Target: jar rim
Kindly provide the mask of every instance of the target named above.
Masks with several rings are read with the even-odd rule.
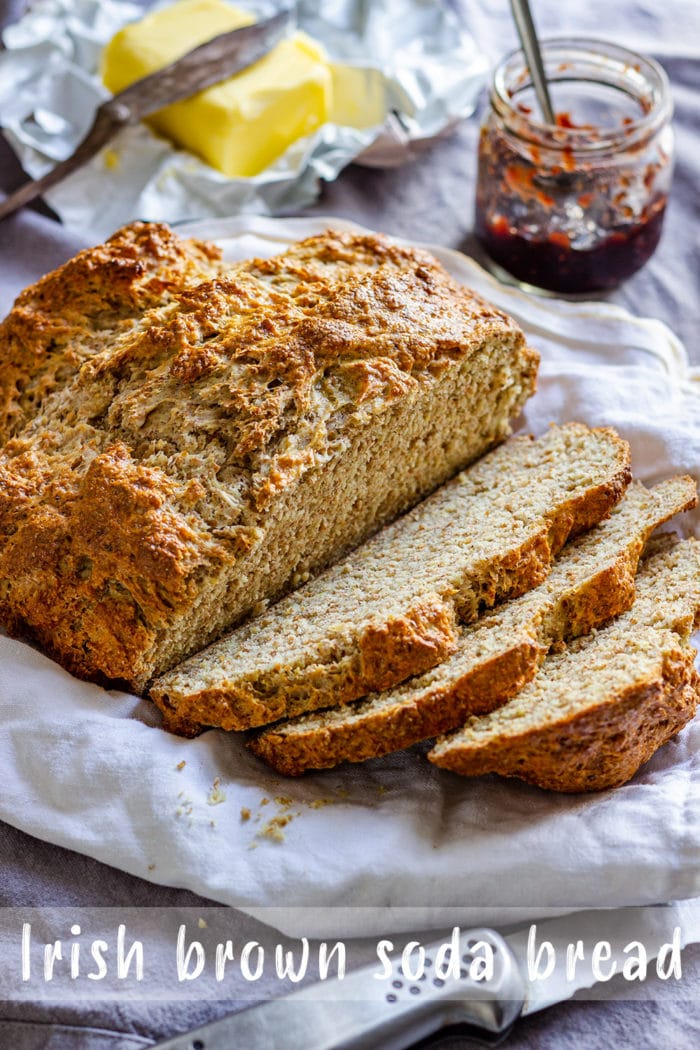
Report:
[[[545,69],[553,62],[562,68],[579,59],[603,62],[587,76],[573,77],[569,74],[566,79],[603,83],[620,88],[621,84],[613,79],[613,74],[625,79],[629,94],[645,104],[645,112],[637,119],[629,119],[619,127],[596,129],[595,137],[590,134],[590,129],[553,125],[525,114],[512,104],[516,92],[509,85],[509,79],[517,75],[520,80],[516,91],[532,86],[527,60],[521,48],[514,49],[500,61],[493,74],[491,89],[491,104],[516,136],[539,146],[560,151],[564,150],[580,153],[600,152],[633,147],[646,140],[671,119],[673,108],[669,80],[662,66],[654,59],[608,41],[586,37],[550,37],[540,41]],[[562,77],[547,77],[553,82]]]

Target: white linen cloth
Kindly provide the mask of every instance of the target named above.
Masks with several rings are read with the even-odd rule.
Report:
[[[267,907],[308,906],[302,920],[280,912],[279,928],[312,936],[374,934],[392,928],[389,908],[410,905],[423,909],[423,926],[431,926],[431,907],[482,908],[482,921],[496,921],[503,906],[529,918],[546,909],[652,903],[700,895],[700,722],[696,721],[665,747],[623,788],[590,796],[560,796],[499,778],[463,779],[431,766],[415,751],[295,780],[280,779],[246,751],[239,737],[214,730],[188,742],[158,729],[159,716],[148,702],[76,680],[30,646],[0,636],[0,766],[3,770],[0,818],[40,838],[80,851],[153,882],[181,886],[255,914]],[[472,261],[450,250],[432,249],[456,276],[516,316],[542,355],[539,388],[527,407],[519,429],[541,432],[550,422],[582,421],[594,425],[614,425],[631,442],[635,475],[650,482],[679,471],[700,475],[700,385],[680,343],[662,323],[635,319],[617,306],[536,299],[497,284]],[[230,259],[272,254],[297,238],[346,221],[331,219],[266,219],[247,217],[194,224],[185,231],[218,238]],[[700,515],[696,510],[681,519],[682,532],[700,534]],[[271,817],[292,818],[277,835]],[[358,914],[353,909],[373,905],[385,910]]]

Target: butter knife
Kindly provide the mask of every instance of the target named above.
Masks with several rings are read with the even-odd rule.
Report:
[[[266,55],[289,31],[293,24],[291,10],[284,10],[269,19],[219,35],[189,52],[171,64],[137,81],[104,103],[97,109],[92,126],[73,154],[41,178],[27,182],[0,203],[0,221],[41,195],[90,160],[121,128],[135,124],[165,106],[187,98],[249,67]]]
[[[380,981],[375,975],[383,968],[376,962],[339,978],[308,984],[290,995],[254,1006],[157,1044],[152,1050],[332,1050],[402,1050],[450,1025],[468,1025],[471,1037],[492,1046],[502,1041],[519,1018],[569,999],[577,991],[624,972],[633,944],[645,945],[650,973],[655,972],[651,963],[658,955],[667,977],[673,968],[669,950],[674,948],[677,963],[682,948],[700,938],[700,902],[688,901],[667,906],[627,908],[576,913],[535,923],[504,935],[487,928],[459,931],[458,975],[439,970],[439,954],[446,941],[427,946],[422,976],[404,976],[400,956],[391,957],[392,973]],[[475,962],[491,957],[492,969],[486,976]],[[571,948],[579,945],[573,973],[571,969]],[[635,978],[632,985],[639,996],[640,981]]]

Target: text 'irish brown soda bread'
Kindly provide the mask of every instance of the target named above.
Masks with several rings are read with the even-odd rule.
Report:
[[[534,388],[537,359],[514,322],[457,284],[427,253],[396,246],[381,237],[330,233],[303,242],[275,259],[245,263],[195,284],[188,281],[123,326],[84,360],[69,362],[67,379],[41,401],[40,410],[0,451],[0,622],[13,633],[28,633],[65,666],[83,677],[125,680],[139,691],[151,677],[207,644],[254,608],[360,541],[508,434],[510,421]],[[90,278],[108,303],[118,265],[110,249],[108,265]],[[60,315],[71,317],[71,304],[60,277],[56,281]],[[43,325],[45,303],[27,292],[22,300]],[[0,360],[16,350],[0,347]]]
[[[693,718],[700,695],[700,681],[693,665],[697,653],[688,640],[700,610],[700,540],[686,540],[645,560],[637,578],[637,597],[631,609],[597,633],[573,642],[567,650],[548,657],[534,680],[513,699],[493,713],[471,718],[461,730],[439,740],[428,756],[437,765],[469,776],[493,772],[521,779],[547,789],[569,792],[599,790],[624,784],[653,753]]]
[[[459,620],[470,622],[498,599],[526,591],[546,577],[552,557],[569,537],[599,522],[621,497],[629,481],[629,448],[614,431],[574,424],[552,428],[539,439],[516,438],[485,456],[422,503],[323,574],[261,616],[158,680],[150,693],[164,713],[166,726],[178,732],[193,732],[199,723],[238,730],[355,699],[372,691],[386,689],[440,662],[456,647]]]
[[[330,768],[343,761],[357,762],[387,754],[462,725],[468,715],[491,711],[519,692],[532,679],[553,645],[586,633],[630,607],[634,599],[634,577],[644,544],[655,527],[696,504],[696,485],[690,477],[678,477],[662,483],[649,492],[641,483],[633,483],[608,519],[565,547],[544,583],[461,630],[455,652],[439,666],[393,690],[375,694],[363,700],[277,724],[256,734],[248,744],[255,753],[282,774],[298,775],[308,769]]]
[[[22,292],[9,315],[0,324],[0,444],[4,443],[38,412],[44,399],[73,376],[85,361],[107,347],[120,335],[141,322],[148,311],[166,305],[177,292],[218,275],[222,268],[219,249],[211,244],[180,238],[163,224],[133,223],[114,234],[106,243],[85,250]]]

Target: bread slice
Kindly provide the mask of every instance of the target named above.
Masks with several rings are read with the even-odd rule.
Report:
[[[398,515],[510,433],[510,423],[534,388],[538,358],[515,323],[453,280],[430,255],[372,236],[327,232],[268,260],[255,260],[196,277],[183,259],[155,264],[153,280],[146,279],[148,233],[121,236],[23,294],[0,339],[0,375],[9,367],[2,424],[15,435],[0,449],[0,624],[12,633],[31,636],[73,673],[87,678],[121,680],[140,692],[151,678],[211,642],[259,606],[312,575]],[[202,258],[216,248],[181,248]],[[45,342],[38,338],[46,324],[54,335]]]
[[[459,620],[470,622],[499,598],[522,593],[544,580],[553,558],[568,537],[592,526],[608,513],[623,494],[629,479],[629,449],[614,431],[572,424],[553,428],[537,440],[519,437],[496,449],[351,555],[261,616],[155,682],[150,694],[164,713],[166,727],[182,734],[196,730],[198,724],[244,729],[353,700],[372,691],[386,689],[441,662],[456,648]]]
[[[700,541],[691,538],[645,560],[637,579],[637,596],[632,608],[599,632],[573,642],[567,650],[548,657],[535,679],[507,704],[490,714],[472,717],[461,730],[439,740],[428,756],[435,764],[465,775],[492,773],[515,777],[547,789],[568,792],[601,790],[625,783],[651,755],[693,717],[700,695],[700,680],[694,667],[696,653],[688,639],[700,611]]]
[[[631,606],[634,598],[634,577],[643,546],[654,528],[696,503],[696,482],[687,476],[667,480],[650,491],[634,481],[608,520],[566,546],[544,583],[462,630],[454,654],[437,667],[395,689],[373,695],[361,701],[283,722],[257,733],[249,742],[251,749],[277,771],[295,776],[309,769],[329,768],[343,761],[358,762],[392,752],[460,726],[469,715],[491,711],[519,692],[534,676],[554,644],[585,634]]]

